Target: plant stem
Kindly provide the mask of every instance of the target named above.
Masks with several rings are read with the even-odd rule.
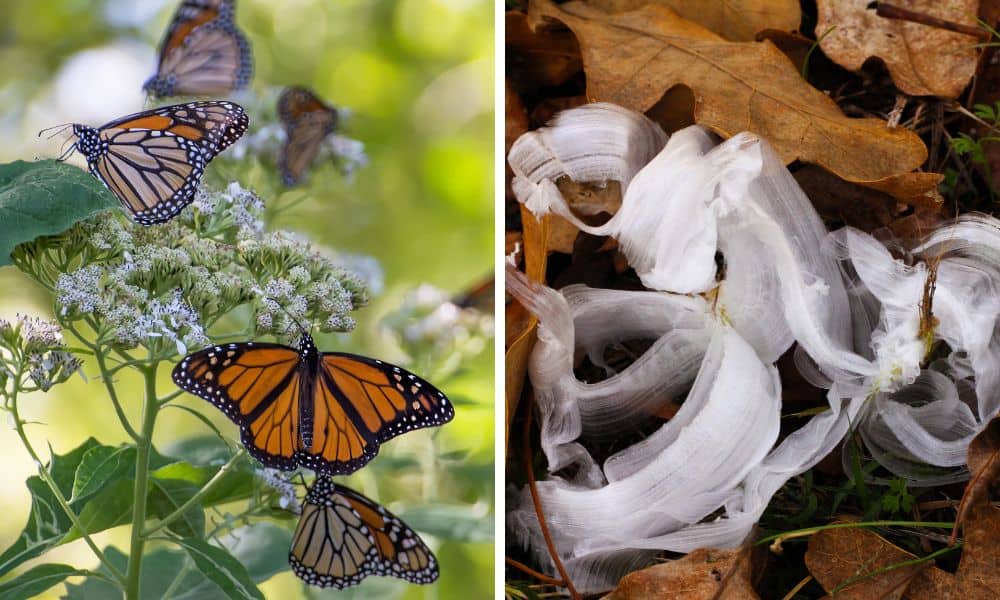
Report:
[[[73,510],[37,454],[28,439],[23,427],[24,423],[20,417],[17,404],[17,394],[24,371],[22,367],[15,375],[13,389],[10,398],[10,408],[16,430],[26,450],[37,465],[39,477],[47,484],[60,506],[98,559],[108,570],[119,586],[124,583],[125,577],[105,556],[103,552],[99,549]]]
[[[234,464],[246,454],[246,450],[242,448],[233,455],[201,489],[173,512],[148,529],[142,532],[142,537],[149,537],[181,516],[189,509],[203,498],[225,475],[233,466]]]
[[[126,586],[126,600],[138,600],[140,596],[140,571],[145,539],[143,532],[146,516],[146,503],[148,492],[149,459],[152,442],[152,435],[159,406],[156,393],[156,375],[158,362],[154,362],[143,370],[145,385],[145,392],[141,433],[136,443],[137,448],[131,534]]]
[[[955,523],[941,522],[895,521],[870,521],[864,522],[837,523],[813,527],[776,534],[762,538],[753,543],[754,547],[773,541],[779,545],[786,540],[801,537],[806,537],[823,530],[845,528],[882,527],[898,526],[909,527],[921,527],[951,529]]]
[[[137,442],[140,440],[140,436],[131,425],[117,396],[116,390],[112,382],[112,374],[108,371],[103,353],[95,346],[94,353],[101,374],[101,378],[106,388],[114,408],[123,428],[132,439]]]

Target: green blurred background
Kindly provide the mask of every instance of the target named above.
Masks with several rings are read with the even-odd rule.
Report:
[[[295,206],[277,216],[271,226],[301,232],[317,243],[341,251],[371,255],[382,265],[385,287],[369,306],[355,313],[359,326],[354,333],[320,338],[321,349],[350,351],[402,362],[406,358],[378,322],[415,286],[426,282],[458,295],[493,273],[493,1],[480,0],[238,0],[237,21],[253,46],[255,73],[251,90],[233,98],[251,108],[286,84],[306,85],[332,104],[352,111],[341,133],[364,142],[370,163],[346,179],[333,164],[315,165],[305,186],[285,192],[268,160],[218,161],[207,170],[206,183],[220,185],[233,180],[257,191],[269,206]],[[178,3],[172,0],[4,0],[0,12],[0,162],[56,157],[63,139],[38,140],[37,130],[66,121],[96,125],[149,106],[139,87],[154,70],[156,47]],[[456,420],[438,431],[420,430],[388,443],[374,463],[345,482],[406,517],[409,508],[454,524],[452,535],[426,536],[441,562],[441,580],[434,586],[414,586],[374,577],[356,590],[355,597],[446,598],[491,598],[493,587],[493,343],[441,387],[458,402]],[[28,430],[35,446],[63,454],[93,435],[106,445],[126,442],[99,381],[78,379],[21,403],[25,419],[43,423]],[[36,470],[12,430],[0,431],[0,451],[5,458],[0,490],[0,545],[8,546],[27,520],[30,499],[23,481]],[[16,312],[50,316],[51,299],[10,266],[0,270],[0,317],[12,318]],[[178,440],[206,433],[205,426],[180,410],[167,411],[157,421],[156,446],[167,453]],[[306,590],[290,572],[281,573],[260,586],[268,598],[343,597],[350,594]],[[80,540],[44,555],[43,560],[93,568],[96,560]],[[190,395],[183,402],[202,411],[235,439],[236,427]],[[140,406],[137,382],[122,381],[130,417],[137,419]],[[98,544],[127,547],[127,527],[95,535]],[[429,474],[426,469],[430,452],[443,456]],[[59,597],[61,585],[46,597]]]

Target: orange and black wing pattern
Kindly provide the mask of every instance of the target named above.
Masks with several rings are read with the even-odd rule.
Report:
[[[336,129],[339,117],[335,109],[327,105],[308,89],[299,87],[291,87],[284,90],[278,101],[278,115],[285,128],[286,138],[279,156],[279,170],[285,185],[292,186],[299,182],[318,151],[323,140]]]
[[[241,31],[236,27],[234,18],[234,0],[185,0],[178,9],[161,44],[157,73],[144,84],[144,89],[159,97],[183,95],[206,96],[219,96],[247,86],[252,75],[252,58],[249,44]]]
[[[454,417],[454,409],[445,395],[425,380],[399,367],[376,359],[345,353],[322,353],[313,390],[311,443],[298,454],[297,462],[319,473],[348,474],[363,466],[377,454],[380,444],[406,432],[447,423]]]
[[[413,583],[424,584],[434,582],[439,576],[437,561],[430,549],[412,529],[382,506],[354,491],[334,484],[329,476],[318,475],[307,495],[300,520],[292,540],[289,561],[295,574],[311,585],[341,589],[359,584],[366,577],[371,575],[395,577]]]
[[[252,456],[268,467],[289,470],[296,468],[295,452],[301,447],[300,398],[303,387],[308,385],[299,352],[293,348],[277,344],[261,344],[245,342],[210,347],[187,356],[173,369],[173,380],[178,387],[211,402],[240,427],[242,442]]]
[[[247,130],[248,118],[241,106],[229,102],[211,101],[170,106],[134,114],[115,120],[97,129],[79,125],[74,126],[77,149],[86,156],[91,173],[106,185],[117,197],[138,223],[149,225],[164,222],[174,217],[192,201],[206,166],[217,154],[232,144]]]

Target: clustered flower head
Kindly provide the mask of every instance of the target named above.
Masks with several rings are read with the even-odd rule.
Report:
[[[298,500],[295,486],[286,479],[283,472],[276,469],[268,468],[265,468],[256,470],[256,475],[260,480],[279,494],[279,506],[283,509],[288,510],[296,514],[301,514],[301,506]]]
[[[287,139],[284,125],[278,121],[274,107],[282,89],[272,88],[259,95],[259,100],[250,100],[246,107],[248,111],[256,115],[253,128],[234,146],[226,153],[219,157],[224,160],[242,161],[247,157],[255,157],[271,164],[277,164],[282,149]],[[332,161],[345,176],[350,178],[358,169],[368,165],[368,159],[363,142],[334,132],[324,138],[317,149],[313,164],[319,164],[325,161]],[[338,121],[342,124],[350,119],[351,111],[343,107],[336,107]],[[257,102],[256,111],[253,104]]]
[[[385,317],[383,325],[397,337],[404,352],[409,355],[427,358],[436,364],[442,364],[445,370],[455,369],[466,359],[479,354],[493,335],[493,316],[472,308],[463,308],[454,303],[448,293],[429,284],[422,284],[407,294],[398,309]]]
[[[55,290],[57,309],[62,320],[82,322],[96,330],[99,341],[125,350],[144,345],[162,359],[206,346],[216,323],[228,323],[228,334],[240,326],[227,316],[241,305],[249,308],[249,314],[241,313],[252,325],[247,337],[267,335],[286,336],[317,323],[323,331],[349,331],[355,323],[348,313],[368,302],[368,292],[362,280],[310,245],[307,240],[283,231],[266,232],[262,218],[264,203],[252,192],[233,182],[223,191],[199,191],[194,203],[175,219],[154,227],[140,227],[119,214],[105,213],[82,222],[61,234],[18,246],[15,256],[18,265]],[[68,264],[60,257],[71,257]]]
[[[80,370],[81,362],[65,349],[59,324],[18,314],[13,322],[0,318],[0,394],[7,394],[7,384],[19,373],[26,374],[35,387],[43,391],[49,390],[53,385],[61,383]],[[14,381],[14,385],[20,385],[19,381]]]

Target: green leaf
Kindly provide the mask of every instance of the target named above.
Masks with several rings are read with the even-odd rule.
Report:
[[[32,476],[25,481],[32,498],[31,510],[27,523],[15,542],[0,555],[0,576],[26,561],[36,557],[60,543],[72,525],[70,519],[59,505],[48,485],[39,476]],[[47,469],[64,497],[68,497],[71,493],[76,471],[87,452],[100,445],[95,439],[91,438],[67,454],[61,456],[53,453],[51,463]],[[76,511],[80,510],[81,502],[76,502],[69,505]]]
[[[101,446],[92,449],[86,453],[77,469],[73,486],[72,496],[74,500],[85,497],[96,492],[114,480],[127,477],[134,468],[136,453],[135,447],[124,447],[114,448],[106,446]]]
[[[226,550],[213,546],[202,540],[195,538],[186,538],[175,541],[186,550],[201,573],[216,584],[229,598],[240,599],[255,599],[264,600],[264,596],[253,582],[244,566]]]
[[[246,568],[252,580],[256,583],[261,583],[276,574],[289,569],[288,558],[292,535],[291,530],[266,522],[259,522],[239,528],[229,535],[223,537],[220,541]]]
[[[84,573],[71,566],[62,564],[41,564],[0,585],[0,599],[9,599],[32,598],[60,583],[68,577]]]
[[[187,481],[175,479],[162,479],[155,477],[149,479],[151,487],[149,504],[147,508],[148,514],[164,517],[172,513],[198,492],[201,487]],[[179,518],[168,525],[167,529],[181,536],[186,537],[205,536],[205,516],[201,505],[196,503],[182,514]]]
[[[414,529],[442,538],[475,543],[492,542],[494,538],[493,527],[493,520],[483,507],[460,505],[427,505],[410,508],[398,516]]]
[[[144,554],[140,572],[140,599],[147,600],[226,600],[226,596],[197,569],[185,552],[160,548]],[[67,584],[67,593],[62,600],[104,600],[121,597],[121,591],[104,580],[89,577],[80,585]],[[109,561],[123,572],[126,570],[127,556],[115,547],[107,547],[104,552]],[[97,572],[104,574],[108,573],[102,567]]]
[[[206,435],[186,438],[172,445],[169,449],[169,453],[194,465],[205,466],[220,465],[226,462],[233,454],[232,449],[222,440],[218,437],[213,435]]]
[[[105,486],[96,494],[90,498],[79,512],[79,521],[89,534],[96,533],[112,527],[125,524],[131,521],[133,506],[134,481],[130,478],[116,480]],[[67,543],[82,537],[82,532],[75,527],[71,525],[60,543]]]
[[[56,234],[64,231],[77,222],[119,205],[113,194],[91,175],[75,167],[52,160],[33,162],[17,161],[0,165],[0,266],[10,264],[10,254],[18,244],[30,241],[40,236]]]
[[[202,506],[212,506],[249,498],[252,494],[255,486],[255,478],[253,469],[249,460],[242,460],[233,465],[220,482],[216,482],[212,489],[202,498]],[[163,479],[171,479],[188,481],[200,488],[204,486],[217,472],[221,466],[206,467],[193,465],[187,462],[178,462],[156,470],[152,474],[156,477]]]
[[[276,574],[289,570],[288,554],[291,543],[291,531],[270,523],[260,522],[239,528],[232,533],[222,537],[219,541],[223,548],[229,551],[246,569],[252,581],[259,584],[269,579]],[[218,590],[216,585],[206,580],[202,585],[190,591],[193,598],[200,598]]]

